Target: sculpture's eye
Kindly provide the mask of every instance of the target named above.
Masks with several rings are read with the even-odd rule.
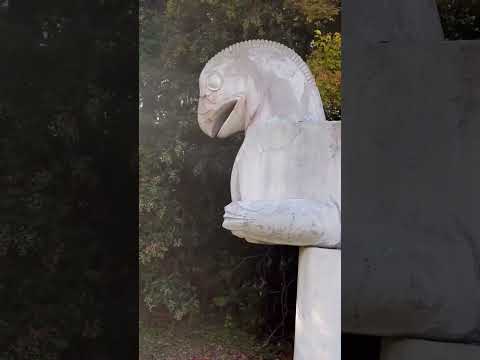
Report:
[[[223,79],[219,73],[215,72],[210,75],[209,76],[207,80],[207,86],[209,90],[213,91],[217,91],[222,87],[223,83]]]

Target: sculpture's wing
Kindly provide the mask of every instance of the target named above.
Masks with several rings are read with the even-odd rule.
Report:
[[[340,217],[340,208],[333,198],[323,201],[297,199],[277,200],[241,201],[232,203],[225,208],[223,227],[231,231],[237,236],[255,243],[262,243],[299,246],[313,246],[327,248],[339,248],[341,240]]]

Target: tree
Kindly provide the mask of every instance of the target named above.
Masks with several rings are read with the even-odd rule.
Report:
[[[320,31],[316,29],[312,52],[308,58],[308,64],[314,76],[321,95],[326,116],[328,120],[341,120],[341,35],[338,33],[328,33],[324,34]]]
[[[477,39],[480,37],[480,1],[476,0],[437,0],[441,20],[445,37],[450,40],[457,40],[462,39],[466,40]]]
[[[242,326],[270,333],[278,327],[274,337],[291,335],[286,329],[293,329],[295,305],[295,287],[297,252],[295,248],[254,246],[239,240],[220,228],[223,208],[230,200],[229,185],[230,170],[241,140],[241,135],[227,141],[207,138],[199,129],[196,120],[199,74],[208,59],[229,45],[247,39],[262,38],[280,42],[292,48],[305,58],[310,51],[316,24],[309,21],[298,3],[282,0],[263,2],[252,0],[231,1],[209,0],[193,1],[170,0],[163,2],[144,2],[141,9],[140,98],[140,248],[142,295],[150,310],[160,309],[171,314],[172,319],[181,319],[196,314],[213,314],[223,316],[229,326],[233,321]],[[336,11],[329,11],[327,16],[334,17]]]
[[[326,24],[331,23],[336,21],[338,16],[340,12],[340,0],[292,0],[293,4],[299,8],[306,16],[307,21],[312,22],[318,25]]]

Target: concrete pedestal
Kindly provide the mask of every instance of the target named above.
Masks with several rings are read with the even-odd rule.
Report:
[[[341,360],[341,251],[337,249],[328,249],[308,247],[300,248],[299,259],[297,295],[296,321],[295,332],[295,349],[294,360]]]
[[[400,340],[384,340],[382,347],[381,360],[476,360],[480,359],[480,346],[456,343],[438,342],[413,339],[404,339]]]

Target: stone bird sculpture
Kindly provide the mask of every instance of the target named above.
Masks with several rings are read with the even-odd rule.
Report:
[[[231,178],[231,202],[225,209],[223,226],[235,235],[252,243],[300,246],[295,343],[295,360],[340,359],[340,249],[341,242],[340,219],[340,184],[340,122],[326,121],[320,96],[313,76],[304,61],[292,50],[278,43],[262,40],[252,40],[235,44],[218,53],[205,66],[199,78],[200,95],[198,107],[198,123],[203,132],[212,137],[225,138],[241,131],[245,132],[244,140],[234,162]]]

